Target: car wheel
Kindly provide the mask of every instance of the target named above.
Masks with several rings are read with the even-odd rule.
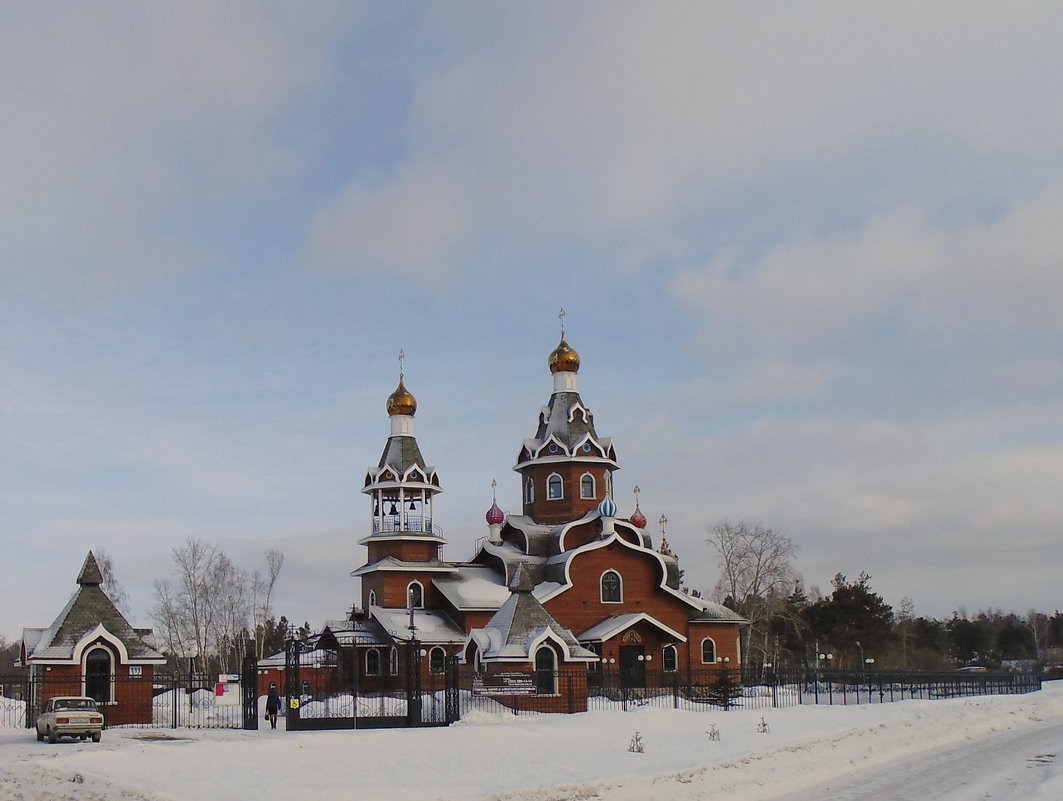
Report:
[[[36,729],[36,733],[37,739],[38,742],[42,742],[44,739],[44,734],[38,729]]]
[[[95,743],[100,743],[102,734],[99,732],[97,732],[92,734],[92,741]]]
[[[49,728],[47,734],[49,743],[53,744],[57,743],[59,738],[56,733]]]

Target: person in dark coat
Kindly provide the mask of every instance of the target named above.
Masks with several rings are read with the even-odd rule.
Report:
[[[280,699],[276,683],[271,682],[266,701],[266,713],[271,725],[271,728],[276,729],[277,725],[278,714],[280,707]]]

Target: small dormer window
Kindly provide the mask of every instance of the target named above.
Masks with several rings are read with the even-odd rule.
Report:
[[[529,504],[534,503],[534,483],[532,479],[528,478],[525,485],[525,502]]]
[[[547,496],[549,500],[557,500],[563,498],[563,484],[561,476],[557,474],[552,474],[548,479],[548,489]]]
[[[420,609],[424,607],[423,598],[423,588],[420,582],[414,581],[408,585],[407,592],[408,608]]]

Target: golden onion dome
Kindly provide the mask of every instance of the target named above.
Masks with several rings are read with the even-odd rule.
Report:
[[[389,416],[402,415],[414,416],[416,411],[417,405],[415,397],[406,389],[403,378],[400,376],[399,384],[395,391],[388,397],[386,407]]]
[[[560,343],[549,355],[548,362],[551,373],[566,372],[578,372],[580,364],[580,358],[578,353],[572,348],[568,344],[563,334]]]

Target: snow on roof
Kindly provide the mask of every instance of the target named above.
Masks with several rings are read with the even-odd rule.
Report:
[[[464,642],[466,636],[464,630],[459,628],[444,612],[417,608],[414,612],[415,638],[421,642],[459,644]],[[369,611],[372,616],[394,640],[404,641],[411,639],[411,632],[409,628],[410,618],[408,609],[371,607]]]
[[[471,609],[497,609],[508,599],[510,594],[502,576],[490,567],[478,565],[463,565],[458,567],[455,574],[433,579],[433,584],[455,608],[464,610]]]
[[[692,598],[690,599],[703,607],[703,613],[693,620],[720,620],[732,622],[748,622],[742,616],[730,609],[720,604],[700,598]]]
[[[514,592],[506,602],[484,627],[472,631],[469,636],[481,651],[481,659],[506,661],[510,660],[531,661],[535,650],[545,639],[551,639],[560,645],[566,654],[566,661],[590,661],[598,658],[595,653],[581,646],[570,631],[562,626],[529,592]]]
[[[438,560],[420,561],[413,562],[400,560],[392,556],[387,556],[373,563],[366,564],[350,573],[351,576],[359,576],[378,571],[400,571],[413,570],[433,572],[453,572],[455,568],[451,563]]]
[[[607,640],[639,622],[645,621],[655,626],[680,642],[685,642],[687,638],[646,613],[632,613],[612,616],[601,621],[579,635],[579,641],[602,641]]]
[[[336,662],[336,655],[334,651],[323,649],[314,649],[300,654],[300,665],[304,667],[325,666],[334,666]],[[286,654],[284,650],[259,660],[258,668],[274,668],[283,669],[286,664]]]

